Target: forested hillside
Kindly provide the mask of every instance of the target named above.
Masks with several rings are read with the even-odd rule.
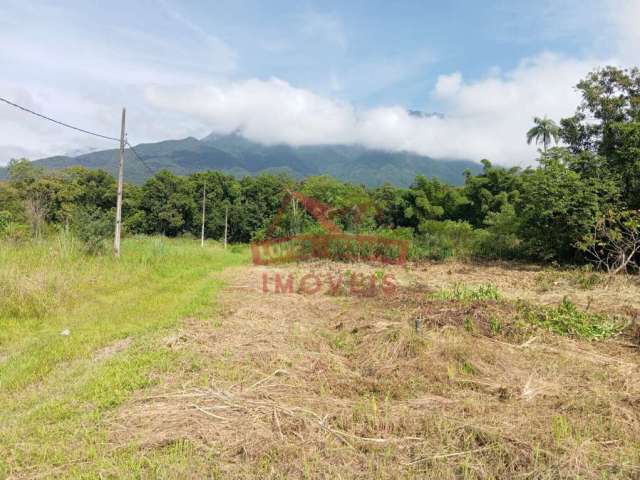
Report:
[[[350,145],[326,145],[295,147],[287,145],[265,145],[253,142],[236,133],[228,135],[209,135],[201,140],[191,137],[180,140],[172,140],[135,146],[136,151],[153,171],[166,169],[178,175],[185,175],[208,170],[216,170],[239,177],[264,173],[286,173],[294,178],[301,179],[308,176],[327,174],[342,180],[372,186],[380,185],[386,182],[400,186],[407,186],[419,174],[457,185],[463,183],[463,171],[479,172],[481,167],[478,163],[464,160],[438,160],[407,152],[391,152]],[[52,169],[58,169],[74,166],[105,170],[115,176],[117,168],[117,149],[89,153],[75,157],[57,156],[34,161],[36,165]],[[140,184],[150,177],[151,172],[135,158],[132,152],[126,149],[126,177],[131,183]],[[7,170],[0,168],[0,178],[7,178]]]

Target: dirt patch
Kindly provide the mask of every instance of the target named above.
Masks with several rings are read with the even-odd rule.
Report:
[[[130,346],[132,339],[128,337],[117,341],[105,347],[94,352],[92,359],[93,361],[98,362],[106,360],[112,357],[118,353],[125,350]]]
[[[261,283],[264,268],[241,268],[228,273],[229,287],[221,297],[221,316],[207,321],[192,319],[167,344],[174,349],[188,352],[199,362],[186,364],[183,370],[164,379],[161,385],[123,406],[113,418],[112,442],[152,449],[187,440],[206,453],[214,452],[220,475],[236,478],[512,478],[516,476],[535,478],[630,478],[640,473],[640,363],[637,351],[611,342],[583,342],[538,332],[521,339],[498,332],[491,319],[499,318],[507,326],[514,315],[510,306],[495,302],[462,303],[430,300],[426,294],[440,287],[432,276],[427,283],[413,271],[396,268],[399,287],[393,295],[347,296],[263,293]],[[467,271],[468,265],[450,276],[473,276],[476,282],[503,283],[494,272]],[[317,272],[343,270],[343,265],[313,264]],[[279,271],[300,274],[301,265]],[[425,321],[418,329],[414,320],[419,317]],[[209,474],[205,470],[192,473],[195,477]],[[528,271],[514,273],[522,281]]]

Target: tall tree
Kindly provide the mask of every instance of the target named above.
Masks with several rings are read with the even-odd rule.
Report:
[[[584,161],[590,159],[599,164],[597,168],[590,168],[601,176],[602,167],[619,177],[624,199],[629,207],[636,209],[640,207],[640,68],[625,69],[609,66],[592,72],[576,86],[583,99],[573,116],[561,120],[561,137],[573,153],[582,154],[588,153],[592,156],[583,157]]]
[[[560,137],[560,128],[553,120],[548,118],[545,116],[544,118],[534,117],[534,126],[527,133],[527,143],[530,144],[535,138],[536,144],[542,143],[544,152],[546,153],[548,147],[551,143],[552,139],[557,144]]]

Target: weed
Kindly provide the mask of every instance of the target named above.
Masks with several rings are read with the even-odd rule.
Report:
[[[502,325],[499,319],[494,315],[492,315],[489,320],[490,330],[492,335],[496,335],[499,334],[502,329]]]
[[[562,415],[554,415],[552,418],[552,430],[553,436],[557,446],[560,446],[562,442],[566,439],[571,437],[571,427],[567,419]]]
[[[520,304],[521,313],[529,321],[539,325],[559,335],[566,335],[579,337],[587,339],[601,340],[618,334],[625,326],[605,315],[582,311],[566,296],[557,308],[534,307],[526,304]]]
[[[477,373],[476,369],[473,365],[473,364],[468,361],[464,361],[460,367],[460,371],[464,374],[470,375],[474,375]]]
[[[468,317],[465,317],[464,322],[464,326],[465,330],[471,333],[473,333],[475,329],[475,325],[472,318]]]
[[[586,290],[590,290],[604,283],[606,278],[604,275],[584,269],[582,269],[573,273],[571,280],[571,283],[581,289]]]
[[[484,301],[488,300],[495,301],[499,301],[501,296],[496,286],[492,284],[482,284],[476,287],[469,287],[460,283],[455,283],[451,288],[441,290],[431,295],[433,298],[441,300],[452,300],[465,302],[478,301]]]

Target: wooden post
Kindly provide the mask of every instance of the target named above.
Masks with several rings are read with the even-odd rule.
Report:
[[[124,156],[125,140],[125,124],[126,110],[124,107],[122,111],[121,130],[119,157],[119,169],[118,178],[117,195],[116,218],[114,245],[114,252],[116,257],[120,257],[121,245],[121,235],[122,213],[123,185]]]
[[[206,182],[203,186],[203,191],[202,212],[202,217],[201,238],[201,247],[204,247],[205,233],[205,223],[206,201]]]
[[[294,236],[297,234],[297,202],[295,197],[291,195],[292,211],[291,233],[292,236]]]
[[[224,249],[228,248],[227,247],[228,226],[228,205],[226,205],[225,208],[225,221],[224,240]]]

